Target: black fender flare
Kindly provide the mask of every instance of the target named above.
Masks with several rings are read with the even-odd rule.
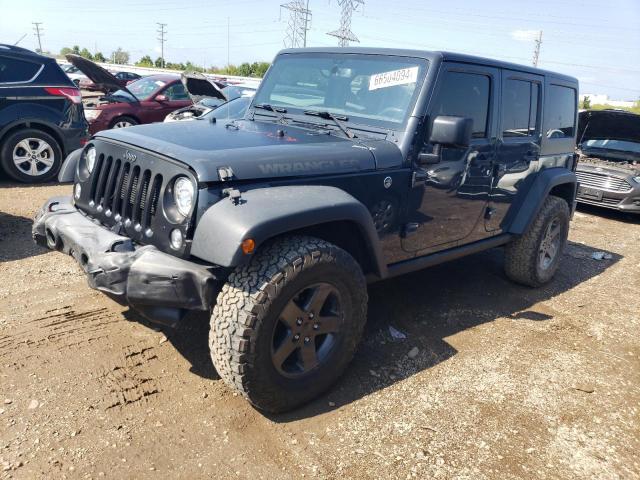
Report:
[[[242,252],[241,244],[246,238],[255,240],[256,252],[262,243],[273,237],[308,227],[336,221],[350,221],[357,225],[365,243],[362,247],[366,249],[375,270],[374,274],[382,278],[386,277],[387,271],[381,251],[378,236],[370,212],[361,202],[343,190],[329,186],[311,186],[305,185],[258,188],[242,192],[240,199],[235,201],[225,197],[207,209],[200,219],[194,233],[190,252],[193,256],[216,265],[226,267],[236,267],[251,258]]]
[[[78,162],[80,158],[84,148],[78,148],[67,155],[61,166],[60,170],[58,174],[58,181],[62,183],[74,181]]]
[[[509,225],[508,232],[513,234],[520,235],[525,233],[538,214],[544,201],[555,187],[562,185],[568,185],[571,189],[571,199],[567,198],[570,210],[573,212],[577,190],[578,181],[574,172],[562,167],[543,169],[545,170],[539,171],[524,197],[512,207],[517,213]]]

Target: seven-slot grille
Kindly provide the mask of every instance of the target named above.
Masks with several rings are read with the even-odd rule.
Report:
[[[163,179],[162,174],[154,174],[151,170],[122,159],[100,154],[97,159],[95,168],[90,182],[89,205],[108,218],[112,218],[116,222],[122,221],[126,226],[133,225],[135,230],[139,232],[149,228],[156,213]]]
[[[628,182],[621,178],[613,177],[603,173],[590,172],[582,170],[577,170],[576,175],[581,186],[587,187],[598,188],[611,191],[620,192],[629,192],[633,187]]]

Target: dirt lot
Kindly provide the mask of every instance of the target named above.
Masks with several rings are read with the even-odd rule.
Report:
[[[364,341],[349,371],[334,389],[312,404],[288,415],[268,416],[255,410],[221,383],[208,358],[206,317],[191,315],[180,329],[161,331],[89,287],[71,258],[35,247],[30,238],[31,217],[47,197],[71,191],[69,186],[18,187],[5,182],[0,187],[0,478],[418,478],[499,479],[518,478],[640,479],[640,221],[598,210],[581,210],[574,219],[568,247],[557,280],[538,291],[510,284],[503,275],[501,250],[492,251],[370,287],[370,314]],[[392,340],[389,325],[407,334],[406,340]],[[594,260],[596,250],[610,253],[611,259]]]

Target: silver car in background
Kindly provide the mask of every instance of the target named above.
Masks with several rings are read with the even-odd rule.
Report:
[[[640,214],[640,115],[620,110],[588,110],[579,113],[578,148],[579,159],[576,173],[579,183],[577,202],[615,209],[621,211]]]

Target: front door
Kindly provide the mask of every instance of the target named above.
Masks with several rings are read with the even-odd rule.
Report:
[[[473,120],[472,142],[468,148],[442,147],[439,163],[416,168],[416,181],[411,194],[412,199],[403,241],[403,249],[424,254],[451,247],[469,237],[477,228],[486,211],[493,173],[495,142],[495,104],[500,80],[499,70],[483,66],[449,63],[445,63],[434,91],[434,96],[429,105],[425,124],[428,129],[423,151],[432,152],[434,146],[428,142],[428,133],[434,118],[439,115],[467,117]]]
[[[544,78],[542,76],[507,70],[503,70],[502,75],[501,112],[499,122],[499,131],[494,170],[494,176],[486,224],[486,231],[495,232],[500,230],[515,196],[522,185],[536,167],[539,157],[541,136],[540,113],[542,102],[542,86]]]

